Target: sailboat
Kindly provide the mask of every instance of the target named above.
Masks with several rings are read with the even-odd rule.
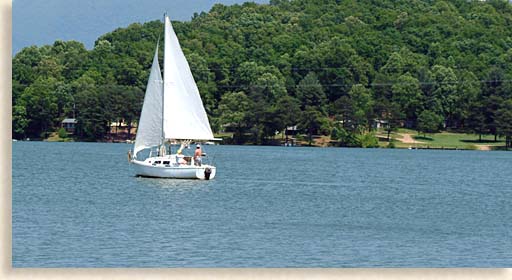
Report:
[[[135,141],[132,154],[130,150],[128,156],[137,176],[166,178],[201,179],[213,179],[216,174],[216,166],[202,163],[202,153],[198,156],[185,156],[182,151],[193,142],[198,143],[215,140],[220,140],[214,138],[198,89],[193,77],[188,63],[184,55],[170,21],[169,17],[164,15],[164,42],[163,79],[160,69],[158,58],[158,42],[156,48],[148,81]],[[171,150],[173,144],[181,144],[180,149],[175,151]],[[149,150],[149,157],[143,158],[144,152]],[[199,143],[195,149],[200,150]]]

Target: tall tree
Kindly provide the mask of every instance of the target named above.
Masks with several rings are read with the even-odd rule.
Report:
[[[392,87],[392,98],[393,102],[399,105],[401,110],[406,116],[407,120],[414,121],[417,117],[418,112],[421,110],[422,100],[422,93],[418,79],[412,77],[410,73],[405,74],[400,76],[397,81]]]
[[[14,105],[12,109],[12,117],[13,135],[13,139],[22,138],[22,139],[26,138],[26,129],[28,126],[29,120],[27,117],[26,109],[25,106],[19,105]]]
[[[28,136],[35,138],[45,138],[47,133],[51,131],[55,122],[57,121],[58,113],[58,101],[56,95],[54,94],[57,86],[57,80],[54,78],[45,78],[39,77],[33,84],[26,88],[20,98],[18,105],[25,107],[26,111],[26,116],[29,120],[26,132]]]
[[[443,118],[439,115],[434,112],[426,110],[419,115],[418,119],[417,130],[425,135],[427,133],[434,133],[439,131],[442,124]]]
[[[304,109],[308,106],[314,108],[318,110],[323,110],[323,106],[324,106],[326,102],[326,98],[325,93],[322,86],[318,80],[317,75],[313,72],[309,72],[299,83],[297,87],[297,97],[301,102]]]
[[[482,135],[487,131],[486,112],[487,111],[485,105],[480,101],[473,101],[469,106],[469,110],[468,115],[466,120],[467,130],[468,130],[479,135],[479,141],[482,141]]]
[[[308,135],[308,141],[311,147],[312,143],[313,134],[320,132],[323,134],[328,134],[331,130],[330,124],[328,118],[320,112],[314,107],[308,106],[303,113],[300,120],[300,127],[306,130]]]
[[[390,142],[390,136],[391,132],[396,131],[400,126],[405,117],[405,115],[398,104],[390,101],[384,98],[382,98],[375,103],[375,111],[377,115],[381,120],[385,121],[385,130],[387,133],[387,141]]]
[[[350,89],[349,96],[352,101],[354,113],[354,117],[353,122],[361,129],[371,128],[371,124],[374,116],[373,111],[373,106],[374,102],[370,90],[366,88],[360,84],[356,84]]]
[[[512,147],[512,98],[502,103],[496,114],[496,124],[497,130],[499,134],[505,136],[506,140],[506,147],[507,149]]]
[[[234,139],[236,143],[241,144],[243,131],[249,127],[250,123],[249,124],[250,115],[252,107],[252,103],[250,99],[246,96],[244,92],[227,92],[222,98],[219,103],[219,106],[217,110],[218,120],[220,126],[233,126],[235,130]]]
[[[457,106],[456,101],[460,99],[457,95],[457,87],[458,81],[457,77],[454,72],[450,67],[445,67],[441,65],[436,65],[432,67],[432,72],[434,80],[434,89],[433,94],[437,101],[440,107],[436,108],[430,108],[431,110],[435,110],[436,113],[444,117],[446,126],[452,126],[454,114]]]
[[[92,88],[81,91],[76,94],[77,109],[77,129],[79,136],[85,140],[92,141],[105,138],[110,129],[109,124],[113,118],[112,109],[111,111],[112,105],[110,97],[96,88]]]

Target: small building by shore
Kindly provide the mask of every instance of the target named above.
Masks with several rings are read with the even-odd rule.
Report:
[[[65,129],[67,133],[74,134],[75,132],[77,121],[75,118],[65,118],[61,123],[61,127]]]

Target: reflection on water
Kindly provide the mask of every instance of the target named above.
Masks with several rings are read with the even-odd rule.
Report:
[[[210,182],[205,180],[200,180],[178,179],[170,179],[152,178],[135,176],[136,180],[141,186],[152,188],[160,188],[176,190],[201,190],[208,187]]]

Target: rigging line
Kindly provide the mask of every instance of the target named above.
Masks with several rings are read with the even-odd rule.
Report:
[[[469,85],[487,83],[496,83],[500,82],[504,83],[508,83],[512,82],[512,80],[479,80],[475,81],[468,81],[446,82],[429,82],[407,83],[398,83],[400,82],[392,83],[370,83],[369,85],[363,84],[361,85],[365,86],[375,87],[382,86],[405,85],[465,85]],[[279,85],[273,84],[271,85],[232,85],[216,86],[216,88],[241,88],[245,89],[272,88],[296,88],[300,85]],[[320,84],[303,85],[299,87],[315,87],[319,85],[323,87],[346,87],[356,85],[360,83],[352,83],[342,84],[338,83],[332,84]]]
[[[412,70],[416,69],[423,70],[428,70],[437,65],[426,67],[421,66],[417,67],[385,67],[375,68],[369,64],[370,67],[358,67],[350,65],[335,67],[307,67],[309,68],[292,67],[287,69],[286,67],[279,67],[275,65],[270,65],[266,67],[274,67],[280,70],[303,71],[330,70],[343,70],[347,69],[366,70],[372,70],[378,72],[384,68],[387,70]],[[191,70],[198,71],[220,71],[225,70],[232,71],[240,69],[240,67],[218,67],[216,68],[190,68]],[[68,70],[86,70],[93,69],[104,68],[103,65],[95,66],[86,66],[78,67],[74,66],[72,67],[61,65],[63,69],[64,68]],[[438,65],[447,68],[455,70],[464,69],[476,69],[479,67],[463,66],[450,66]],[[497,69],[504,70],[508,67],[500,67],[492,68],[493,64],[491,67],[486,69],[490,70]],[[39,64],[35,66],[30,66],[30,68],[39,68]],[[110,68],[110,65],[105,67]],[[14,66],[13,70],[17,68]]]
[[[363,84],[361,83],[345,83],[322,84],[322,83],[306,85],[292,84],[294,85],[286,84],[269,84],[265,85],[260,84],[250,85],[245,84],[237,85],[218,85],[214,88],[221,89],[255,89],[278,88],[295,89],[299,87],[308,88],[313,87],[320,86],[324,88],[345,87],[350,87],[359,84],[361,84],[366,87],[379,87],[399,85],[418,85],[422,86],[429,85],[470,85],[492,83],[498,83],[507,84],[512,83],[512,79],[507,79],[505,80],[487,80],[465,81],[443,82],[424,82],[412,83],[400,82],[378,83]],[[123,84],[119,84],[116,86],[128,86]],[[106,85],[97,85],[99,88]],[[30,84],[26,85],[30,87]]]

